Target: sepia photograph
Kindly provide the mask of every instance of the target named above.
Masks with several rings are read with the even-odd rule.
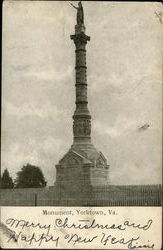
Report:
[[[3,1],[2,38],[2,116],[1,163],[1,206],[33,207],[37,206],[86,207],[161,206],[162,182],[162,141],[162,116],[162,6],[161,2],[75,1]]]
[[[163,6],[161,2],[135,1],[52,1],[4,0],[3,5],[2,28],[2,89],[1,136],[1,180],[0,185],[1,201],[0,246],[4,249],[121,249],[151,249],[160,250],[162,245],[162,125],[162,42]]]

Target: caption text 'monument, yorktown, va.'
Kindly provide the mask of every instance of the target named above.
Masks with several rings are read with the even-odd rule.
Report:
[[[118,215],[118,212],[114,209],[108,209],[107,211],[99,210],[94,210],[88,209],[82,210],[78,209],[72,210],[51,210],[43,209],[42,211],[42,215],[55,215],[53,216],[64,215],[68,216],[81,215],[79,216],[83,215],[98,216],[114,215]]]

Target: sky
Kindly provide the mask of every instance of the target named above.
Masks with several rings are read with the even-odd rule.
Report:
[[[161,133],[162,119],[161,115],[162,97],[162,24],[159,18],[161,11],[161,3],[155,2],[122,2],[84,1],[83,3],[86,32],[92,39],[87,45],[87,74],[89,107],[92,117],[92,143],[104,154],[110,167],[110,183],[115,185],[138,184],[156,184],[161,183]],[[53,185],[55,180],[55,166],[64,154],[68,151],[72,144],[72,118],[75,108],[75,47],[69,35],[74,34],[74,28],[76,21],[76,10],[66,1],[4,1],[3,6],[2,41],[2,124],[1,171],[7,168],[14,179],[23,165],[30,163],[41,168],[49,185]]]

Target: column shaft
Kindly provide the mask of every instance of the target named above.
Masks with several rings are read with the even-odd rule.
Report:
[[[76,85],[75,83],[76,91],[76,109],[74,113],[73,120],[74,120],[73,125],[74,144],[75,143],[90,143],[91,141],[91,117],[87,106],[88,102],[87,97],[87,76],[86,55],[86,45],[88,40],[89,42],[90,38],[83,32],[70,36],[72,37],[70,38],[74,41],[76,48],[75,52],[76,54],[76,61],[75,65],[76,77]]]

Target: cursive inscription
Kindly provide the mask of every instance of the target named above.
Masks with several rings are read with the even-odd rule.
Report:
[[[128,221],[125,221],[121,224],[115,225],[117,224],[110,224],[112,225],[106,224],[100,224],[96,222],[96,219],[91,220],[93,221],[87,220],[80,220],[78,224],[69,222],[69,218],[67,216],[66,218],[62,220],[61,218],[57,218],[55,221],[55,223],[56,227],[61,228],[66,228],[71,229],[69,228],[80,229],[112,229],[121,230],[125,230],[130,227],[135,228],[142,230],[147,230],[151,227],[152,223],[152,219],[148,220],[148,221],[145,225],[137,224],[132,222],[132,223]]]
[[[79,236],[79,235],[75,233],[76,234],[67,234],[65,237],[66,240],[67,238],[67,243],[69,243],[73,242],[73,246],[74,245],[77,243],[89,243],[94,241],[98,236],[99,235],[96,235],[92,237],[88,238],[90,237],[85,237]]]
[[[46,231],[46,233],[48,236],[51,226],[50,224],[46,225],[47,224],[43,225],[39,223],[30,222],[25,220],[20,220],[12,218],[10,218],[6,220],[6,224],[11,226],[11,227],[24,229],[25,228],[34,228],[45,229]]]
[[[98,244],[101,248],[106,246],[109,248],[114,245],[118,248],[123,245],[127,249],[133,249],[144,248],[153,249],[155,245],[149,241],[141,243],[142,241],[141,234],[142,232],[146,233],[152,227],[153,221],[152,219],[148,219],[146,223],[143,224],[134,222],[127,220],[121,222],[123,223],[100,223],[95,219],[80,219],[77,221],[72,221],[72,218],[62,216],[52,220],[51,219],[51,224],[41,224],[41,222],[29,221],[21,219],[11,218],[6,219],[6,225],[11,229],[13,233],[9,237],[8,242],[15,241],[16,238],[17,243],[24,242],[29,245],[34,246],[44,246],[51,242],[52,242],[54,248],[59,248],[63,244],[72,246],[81,246],[85,245],[87,249],[92,244]],[[117,236],[117,232],[121,232],[121,237]],[[130,230],[130,237],[128,234],[128,230]]]
[[[56,237],[51,235],[47,235],[43,233],[40,236],[35,233],[32,233],[32,235],[28,236],[22,233],[22,232],[21,230],[17,236],[15,232],[12,236],[11,234],[11,236],[8,240],[9,243],[11,240],[16,238],[17,242],[19,241],[23,241],[29,244],[30,245],[32,245],[32,243],[38,243],[38,246],[42,246],[40,245],[44,242],[46,243],[50,241],[55,242],[55,247],[59,246],[58,245],[59,239],[59,237]]]

